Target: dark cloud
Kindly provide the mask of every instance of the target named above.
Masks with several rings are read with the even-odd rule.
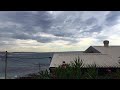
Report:
[[[3,12],[2,15],[4,15],[5,21],[3,23],[7,24],[3,27],[0,27],[1,28],[0,31],[1,29],[0,37],[4,37],[6,36],[8,38],[27,40],[28,39],[36,40],[40,42],[45,42],[43,43],[48,42],[52,40],[49,37],[48,39],[44,37],[39,37],[35,36],[37,37],[33,36],[33,35],[39,32],[47,32],[52,23],[52,18],[48,12],[44,11],[40,11],[36,13],[24,11],[13,11],[9,12]],[[5,22],[9,22],[10,25],[6,25],[9,24]],[[35,27],[40,27],[37,29],[35,29]],[[18,28],[17,24],[20,25]],[[13,24],[10,24],[11,23]]]
[[[29,34],[21,33],[15,33],[17,34],[13,34],[11,37],[11,38],[25,40],[36,40],[37,42],[44,43],[48,43],[54,40],[55,40],[57,39],[46,37],[38,36],[34,36]]]
[[[96,25],[92,27],[89,31],[92,32],[99,32],[104,28],[101,26]]]
[[[92,18],[88,18],[85,22],[86,25],[90,25],[95,24],[97,23],[97,19],[94,17],[90,17]]]
[[[24,29],[20,30],[22,31],[22,30],[29,33],[32,32],[30,33],[34,33],[39,32],[33,29],[34,26],[38,26],[42,28],[44,31],[50,27],[52,23],[52,17],[48,12],[44,11],[40,11],[36,13],[29,12],[23,11],[15,11],[17,12],[13,11],[15,12],[7,12],[4,14],[6,17],[8,21],[14,22],[20,24],[21,24]],[[39,31],[41,31],[40,29]]]
[[[118,19],[120,16],[120,12],[118,11],[111,11],[111,12],[107,14],[106,19],[106,24],[109,25],[115,25],[117,23]]]
[[[44,43],[49,43],[56,40],[56,39],[45,37],[41,37],[37,38],[33,38],[39,42]]]
[[[15,33],[17,34],[14,33],[11,37],[15,39],[21,39],[26,40],[27,39],[31,39],[32,36],[24,34],[25,33]]]
[[[73,35],[73,33],[61,31],[61,32],[58,31],[53,33],[54,36],[63,37],[72,37]]]
[[[15,25],[13,25],[9,27],[4,27],[3,30],[4,28],[3,32],[6,32],[6,36],[8,32],[9,33],[12,33],[7,36],[16,39],[23,39],[28,40],[26,39],[38,40],[36,41],[45,43],[57,40],[62,40],[71,42],[75,42],[78,40],[73,39],[74,35],[78,34],[77,32],[87,24],[95,23],[96,21],[96,19],[92,17],[87,20],[86,23],[82,23],[81,18],[82,13],[76,12],[65,12],[58,16],[56,17],[58,18],[54,19],[53,18],[48,12],[44,11],[42,11],[35,13],[23,11],[19,11],[15,12],[9,12],[4,14],[7,16],[8,20],[17,24],[18,24],[22,25],[19,27]],[[34,34],[42,32],[54,35],[57,38],[49,38],[37,36],[34,36]],[[54,29],[50,27],[55,27]],[[59,37],[63,37],[64,38],[59,38]],[[36,28],[37,26],[37,30]]]
[[[12,11],[10,12],[0,12],[0,18],[3,18],[1,19],[0,20],[0,38],[6,37],[7,38],[17,39],[26,40],[35,40],[42,43],[48,43],[50,42],[59,40],[68,41],[70,44],[79,42],[78,39],[81,38],[87,37],[91,37],[94,32],[98,32],[98,33],[102,31],[104,27],[104,21],[101,26],[101,24],[99,24],[100,19],[101,21],[102,16],[98,18],[97,17],[97,12],[95,16],[93,14],[89,14],[87,11],[88,15],[84,16],[85,14],[83,15],[84,12],[77,12],[73,11],[69,12],[63,12],[59,14],[53,15],[49,13],[46,11],[39,11],[35,12],[27,11]],[[117,23],[116,22],[118,19],[120,13],[118,12],[111,12],[106,15],[106,20],[105,20],[108,25],[112,25]],[[39,33],[41,33],[50,34],[54,36],[55,37],[50,37],[34,36]],[[5,23],[8,22],[10,23]],[[101,38],[103,37],[98,37]],[[95,15],[95,12],[94,13]],[[4,24],[1,24],[2,23]]]

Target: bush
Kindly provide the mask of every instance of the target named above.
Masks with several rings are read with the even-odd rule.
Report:
[[[61,66],[57,67],[54,72],[56,72],[54,74],[55,78],[60,79],[78,79],[82,78],[82,69],[80,69],[84,66],[83,65],[82,59],[81,61],[79,57],[77,58],[76,58],[74,62],[71,63],[66,65],[66,68],[64,68]]]
[[[29,74],[23,77],[19,77],[16,79],[50,79],[50,73],[46,70],[44,71],[42,71],[37,73]]]
[[[78,58],[75,59],[74,62],[69,63],[71,64],[66,64],[66,65],[64,68],[61,64],[59,67],[55,68],[55,69],[53,73],[49,73],[47,70],[39,72],[35,74],[29,74],[27,77],[21,78],[18,79],[119,79],[120,77],[120,72],[119,68],[116,72],[109,73],[111,74],[108,73],[103,75],[99,75],[98,73],[98,69],[96,68],[96,64],[86,66],[88,67],[86,68],[85,68],[82,60],[78,57]]]

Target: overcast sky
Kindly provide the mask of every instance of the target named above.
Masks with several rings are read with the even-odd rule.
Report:
[[[91,45],[103,45],[103,40],[108,40],[110,41],[110,45],[120,45],[120,12],[118,11],[0,11],[0,51],[6,51],[18,52],[22,51],[29,52],[43,52],[64,51],[78,51],[82,50],[82,51],[89,47]]]

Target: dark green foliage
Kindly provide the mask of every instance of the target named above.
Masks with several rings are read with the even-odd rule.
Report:
[[[88,66],[90,68],[86,69],[87,70],[83,72],[82,70],[84,65],[83,64],[82,59],[81,61],[79,57],[75,59],[75,61],[70,64],[69,63],[65,69],[63,69],[60,65],[57,69],[56,67],[55,73],[56,74],[54,74],[57,79],[96,79],[98,75],[96,67],[96,65],[92,65]]]
[[[77,60],[77,57],[76,60],[70,64],[68,64],[67,63],[66,68],[64,68],[61,66],[60,66],[57,68],[56,68],[54,72],[56,72],[54,74],[55,78],[60,79],[80,79],[82,74],[81,69],[81,68],[83,64],[82,63],[82,59],[81,62],[79,56]]]
[[[83,75],[83,78],[88,79],[97,79],[98,75],[98,69],[96,68],[96,64],[92,64],[94,65],[88,65],[86,70]]]
[[[66,64],[66,67],[62,67],[62,65],[58,66],[60,67],[55,68],[54,72],[51,73],[46,70],[44,71],[39,72],[35,74],[30,74],[26,77],[18,78],[21,79],[120,79],[120,70],[119,68],[116,72],[106,73],[105,75],[105,73],[101,75],[99,74],[98,73],[98,67],[97,69],[96,64],[86,66],[88,67],[86,68],[84,67],[83,62],[79,57],[77,58],[75,58],[74,62],[69,63],[71,64]]]
[[[16,79],[50,79],[50,73],[46,70],[44,71],[43,71],[36,73],[27,75],[24,77],[20,77]]]
[[[40,79],[49,79],[50,77],[49,73],[46,69],[45,71],[38,72],[40,73],[38,74]]]

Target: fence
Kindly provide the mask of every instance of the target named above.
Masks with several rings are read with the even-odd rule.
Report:
[[[17,52],[19,53],[15,52],[17,53],[7,52],[8,51],[0,53],[0,58],[1,56],[0,62],[1,62],[0,64],[2,65],[0,65],[2,69],[0,69],[1,71],[1,73],[0,73],[2,76],[3,77],[6,79],[12,76],[13,79],[13,73],[15,77],[16,75],[20,76],[18,75],[23,75],[35,72],[40,72],[45,67],[49,67],[50,62],[52,58],[52,53],[23,53]],[[48,69],[46,68],[45,69]]]

